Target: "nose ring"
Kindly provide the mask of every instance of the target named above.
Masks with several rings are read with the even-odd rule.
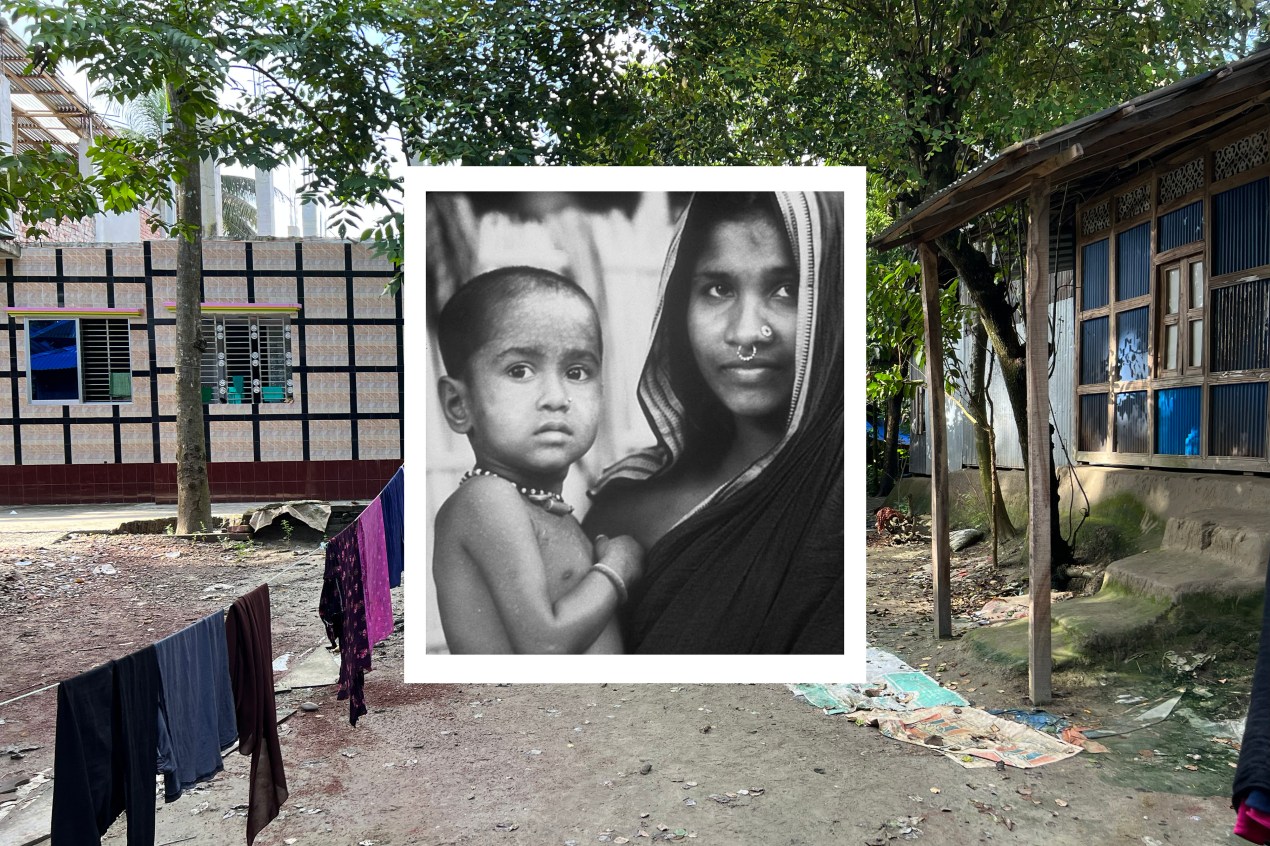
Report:
[[[567,396],[566,401],[566,406],[571,406],[572,402],[572,398]]]
[[[742,361],[748,362],[754,359],[757,353],[757,345],[751,344],[751,349],[748,355],[743,352],[744,348],[743,346],[738,346],[737,353],[738,358]]]
[[[769,339],[773,336],[773,329],[769,325],[765,324],[760,327],[760,333],[763,338]]]

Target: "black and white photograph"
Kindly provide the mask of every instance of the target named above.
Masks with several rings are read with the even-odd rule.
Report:
[[[848,596],[858,594],[844,564],[844,191],[529,191],[429,191],[424,215],[427,245],[426,519],[427,527],[426,653],[430,656],[621,654],[642,655],[843,655]]]

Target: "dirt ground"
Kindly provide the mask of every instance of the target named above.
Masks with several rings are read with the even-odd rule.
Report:
[[[1231,750],[1197,736],[1184,752],[1157,735],[1035,770],[965,769],[934,751],[900,744],[844,716],[826,716],[777,685],[404,685],[401,630],[376,649],[365,692],[370,712],[353,728],[333,686],[278,694],[279,708],[287,711],[311,700],[318,711],[297,711],[279,726],[291,794],[282,814],[257,837],[258,844],[574,844],[671,840],[724,844],[876,844],[914,840],[930,844],[1212,844],[1232,842],[1228,804]],[[272,594],[274,653],[297,661],[326,642],[316,612],[323,565],[314,541],[243,545],[192,544],[165,536],[8,534],[0,538],[0,623],[10,635],[0,702],[33,691],[161,638],[267,580]],[[930,637],[928,576],[922,548],[880,547],[869,550],[869,628],[874,642],[935,673],[983,707],[1025,705],[1025,680],[1009,678],[966,655],[959,642],[937,643]],[[170,805],[157,801],[157,845],[241,843],[249,759],[231,752],[224,773]],[[51,689],[0,706],[0,747],[27,751],[0,764],[0,772],[52,776],[56,697]],[[1096,720],[1112,714],[1102,699],[1073,692],[1054,706]],[[20,788],[21,800],[0,823],[0,844],[18,811],[52,789],[49,782]],[[127,823],[121,818],[104,842],[123,842]],[[1097,691],[1096,678],[1067,680]],[[1206,772],[1186,770],[1193,753]]]

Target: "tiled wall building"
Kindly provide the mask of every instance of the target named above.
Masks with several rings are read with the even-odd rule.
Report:
[[[402,437],[402,297],[382,294],[393,269],[365,246],[346,242],[309,240],[204,241],[203,329],[207,347],[201,368],[212,499],[359,498],[374,496],[400,464]],[[156,240],[130,244],[24,246],[19,257],[0,259],[6,311],[0,342],[0,504],[25,504],[106,501],[171,501],[175,499],[175,240]]]

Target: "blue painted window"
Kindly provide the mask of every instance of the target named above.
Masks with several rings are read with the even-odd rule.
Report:
[[[1156,450],[1157,454],[1196,456],[1200,455],[1200,434],[1202,390],[1198,385],[1178,388],[1157,390],[1156,395]]]
[[[1214,195],[1213,201],[1212,239],[1213,275],[1219,275],[1270,264],[1270,176]]]
[[[32,318],[27,321],[29,399],[36,402],[71,403],[97,403],[126,402],[131,400],[131,372],[128,321],[119,319],[58,318]]]
[[[1270,367],[1270,279],[1261,279],[1214,289],[1211,294],[1212,317],[1210,327],[1212,355],[1211,364],[1212,371],[1252,370]]]
[[[1080,384],[1094,384],[1108,381],[1109,341],[1109,318],[1104,316],[1083,321],[1081,325],[1081,359]]]
[[[1249,457],[1265,457],[1267,382],[1247,383],[1215,385],[1210,388],[1210,456]]]
[[[1108,416],[1108,398],[1106,394],[1088,394],[1080,396],[1080,413],[1079,450],[1101,452],[1107,449]]]
[[[1150,364],[1148,354],[1148,307],[1141,307],[1117,314],[1116,378],[1124,381],[1146,379],[1150,373]]]
[[[1082,248],[1082,309],[1090,309],[1103,307],[1108,304],[1109,287],[1108,282],[1109,240],[1103,239],[1094,243],[1086,245]]]
[[[1158,222],[1158,248],[1161,252],[1187,244],[1202,240],[1203,236],[1203,202],[1200,200],[1161,216]]]
[[[1146,295],[1149,291],[1151,273],[1150,224],[1144,223],[1117,234],[1116,300],[1120,301]]]
[[[1119,453],[1145,453],[1150,451],[1147,406],[1147,391],[1134,391],[1117,394],[1115,398],[1115,431],[1114,450]]]

